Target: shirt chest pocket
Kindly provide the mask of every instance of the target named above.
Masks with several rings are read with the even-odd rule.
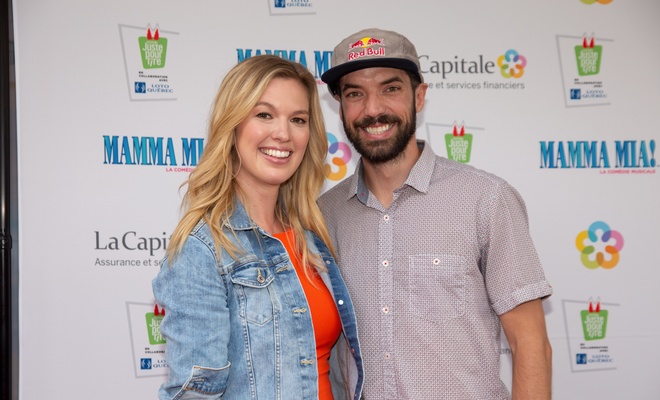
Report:
[[[280,307],[275,291],[274,276],[271,270],[260,265],[245,265],[232,273],[231,278],[235,294],[237,297],[240,317],[244,319],[249,323],[260,325],[264,325],[273,319],[273,315],[278,312]]]
[[[465,300],[466,270],[466,262],[464,257],[456,255],[444,254],[433,254],[429,255],[414,255],[409,257],[409,303],[412,314],[424,319],[439,323],[445,322],[463,315],[466,308]]]

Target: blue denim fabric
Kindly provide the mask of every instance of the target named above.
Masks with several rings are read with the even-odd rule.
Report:
[[[159,399],[318,399],[318,390],[315,340],[309,307],[297,275],[281,242],[256,226],[248,217],[243,206],[237,201],[234,214],[228,223],[236,235],[225,226],[226,233],[244,250],[235,261],[223,250],[218,259],[208,224],[201,222],[194,228],[174,262],[165,259],[158,276],[153,280],[153,290],[157,303],[166,310],[160,329],[166,340],[166,358],[170,371],[169,379],[159,388]],[[329,271],[320,275],[332,294],[341,318],[343,331],[331,354],[331,379],[335,399],[356,399],[360,397],[363,382],[362,361],[353,306],[336,264],[325,244],[314,233],[306,232],[310,250],[322,256]]]

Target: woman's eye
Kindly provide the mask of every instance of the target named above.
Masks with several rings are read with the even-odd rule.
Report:
[[[263,112],[261,112],[257,114],[257,117],[260,118],[267,119],[271,118],[271,115],[269,113]]]
[[[307,120],[302,118],[299,118],[295,117],[297,118],[292,118],[292,120],[291,121],[296,124],[306,124],[307,122]]]

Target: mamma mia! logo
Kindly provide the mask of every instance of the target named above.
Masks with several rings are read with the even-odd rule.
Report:
[[[204,148],[204,138],[183,138],[177,139],[169,137],[137,136],[117,136],[103,135],[103,164],[118,165],[167,166],[167,172],[189,172],[198,163]]]
[[[618,140],[611,143],[604,141],[540,141],[540,169],[602,169],[607,170],[613,168],[616,173],[655,173],[656,161],[655,157],[656,141],[652,140]],[[602,171],[600,173],[615,173]]]
[[[331,61],[332,51],[318,50],[314,50],[309,57],[305,50],[288,50],[237,49],[237,58],[238,64],[248,58],[262,54],[275,55],[290,61],[298,62],[304,66],[312,72],[317,80],[321,78],[319,77],[331,67]],[[313,61],[313,65],[308,65],[308,60]]]

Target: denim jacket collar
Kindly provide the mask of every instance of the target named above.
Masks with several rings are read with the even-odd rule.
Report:
[[[228,228],[236,231],[241,230],[252,230],[260,228],[254,222],[248,215],[244,205],[236,197],[234,200],[234,210],[228,221],[225,221],[224,226]]]

